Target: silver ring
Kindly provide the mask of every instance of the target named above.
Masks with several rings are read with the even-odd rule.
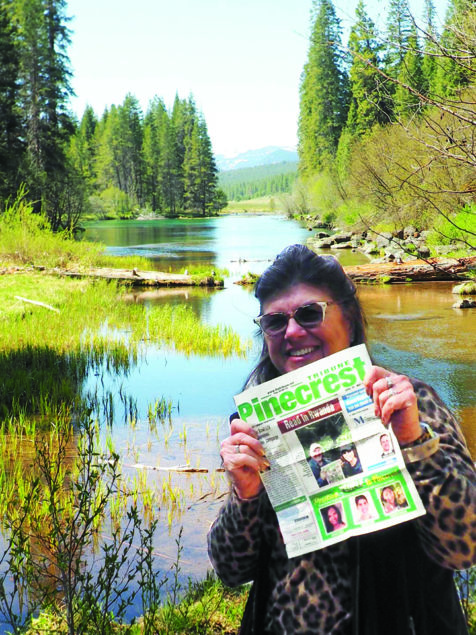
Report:
[[[386,376],[387,387],[391,390],[392,386],[393,386],[393,382],[390,376]]]
[[[238,445],[235,445],[235,453],[238,454],[240,453],[240,444],[236,444]]]
[[[395,396],[397,394],[392,387],[389,387],[389,391],[392,396]]]

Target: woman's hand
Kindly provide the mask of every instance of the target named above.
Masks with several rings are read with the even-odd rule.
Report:
[[[385,425],[391,424],[392,429],[401,445],[409,444],[421,436],[422,431],[419,420],[419,415],[416,397],[413,387],[409,379],[404,375],[398,375],[378,366],[373,366],[367,371],[364,382],[368,395],[373,399],[375,407],[375,414],[380,417]]]
[[[269,462],[265,459],[263,447],[257,439],[256,432],[246,423],[240,419],[233,419],[231,423],[231,435],[222,442],[220,452],[225,469],[239,498],[244,499],[251,498],[259,494],[263,487],[260,477],[259,472],[269,467]]]

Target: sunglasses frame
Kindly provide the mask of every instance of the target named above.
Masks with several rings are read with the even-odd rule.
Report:
[[[254,323],[258,325],[262,332],[270,337],[276,337],[282,335],[287,329],[290,319],[294,318],[301,328],[308,330],[309,329],[315,328],[324,322],[326,315],[326,309],[328,305],[337,303],[333,301],[315,301],[300,306],[291,312],[273,312],[264,314],[253,319]],[[310,307],[318,304],[322,310],[322,319],[314,325],[310,326],[303,325],[295,316],[302,309]],[[273,316],[276,315],[287,317],[286,325],[280,330],[273,333],[269,333],[262,327],[261,322],[264,317]]]

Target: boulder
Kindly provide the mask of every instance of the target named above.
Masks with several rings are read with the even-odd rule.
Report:
[[[456,247],[453,245],[437,245],[439,246],[435,246],[435,252],[439,255],[446,255],[454,251],[455,251]]]
[[[331,245],[331,249],[351,249],[353,248],[353,244],[349,241],[350,242],[344,242],[336,243]]]
[[[411,226],[406,226],[403,230],[403,238],[407,238],[419,236],[416,228],[415,227],[410,225]]]
[[[463,282],[453,287],[452,292],[453,294],[466,295],[476,295],[476,281],[469,280],[471,281]]]
[[[393,238],[392,234],[389,232],[384,232],[376,237],[376,241],[377,247],[381,249],[386,247],[392,242]]]
[[[476,308],[476,300],[470,299],[464,299],[457,302],[452,305],[452,308],[466,309],[467,308]]]
[[[342,243],[349,242],[352,238],[354,233],[350,232],[343,232],[338,234],[337,233],[332,236],[333,240],[334,238],[334,243]]]
[[[368,242],[362,249],[363,253],[369,255],[375,254],[379,253],[379,250],[374,242]]]
[[[417,245],[418,255],[418,256],[422,258],[426,258],[430,257],[431,253],[430,249],[427,245],[422,244],[418,246]]]

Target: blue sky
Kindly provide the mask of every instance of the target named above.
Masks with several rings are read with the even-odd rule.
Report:
[[[77,96],[71,100],[71,109],[80,117],[88,103],[100,115],[107,106],[121,103],[128,92],[135,94],[144,110],[155,95],[162,97],[169,108],[177,92],[183,99],[193,94],[197,107],[204,113],[215,153],[232,156],[240,152],[272,145],[295,147],[297,140],[297,120],[299,108],[299,79],[307,56],[311,0],[67,0],[67,15],[72,17],[70,24],[72,42],[69,53],[73,75],[72,86]],[[335,0],[334,4],[346,32],[352,23],[357,0]],[[384,25],[387,0],[367,0],[368,11],[374,20]],[[421,15],[423,0],[409,0],[416,18]],[[433,0],[442,18],[447,0]]]

